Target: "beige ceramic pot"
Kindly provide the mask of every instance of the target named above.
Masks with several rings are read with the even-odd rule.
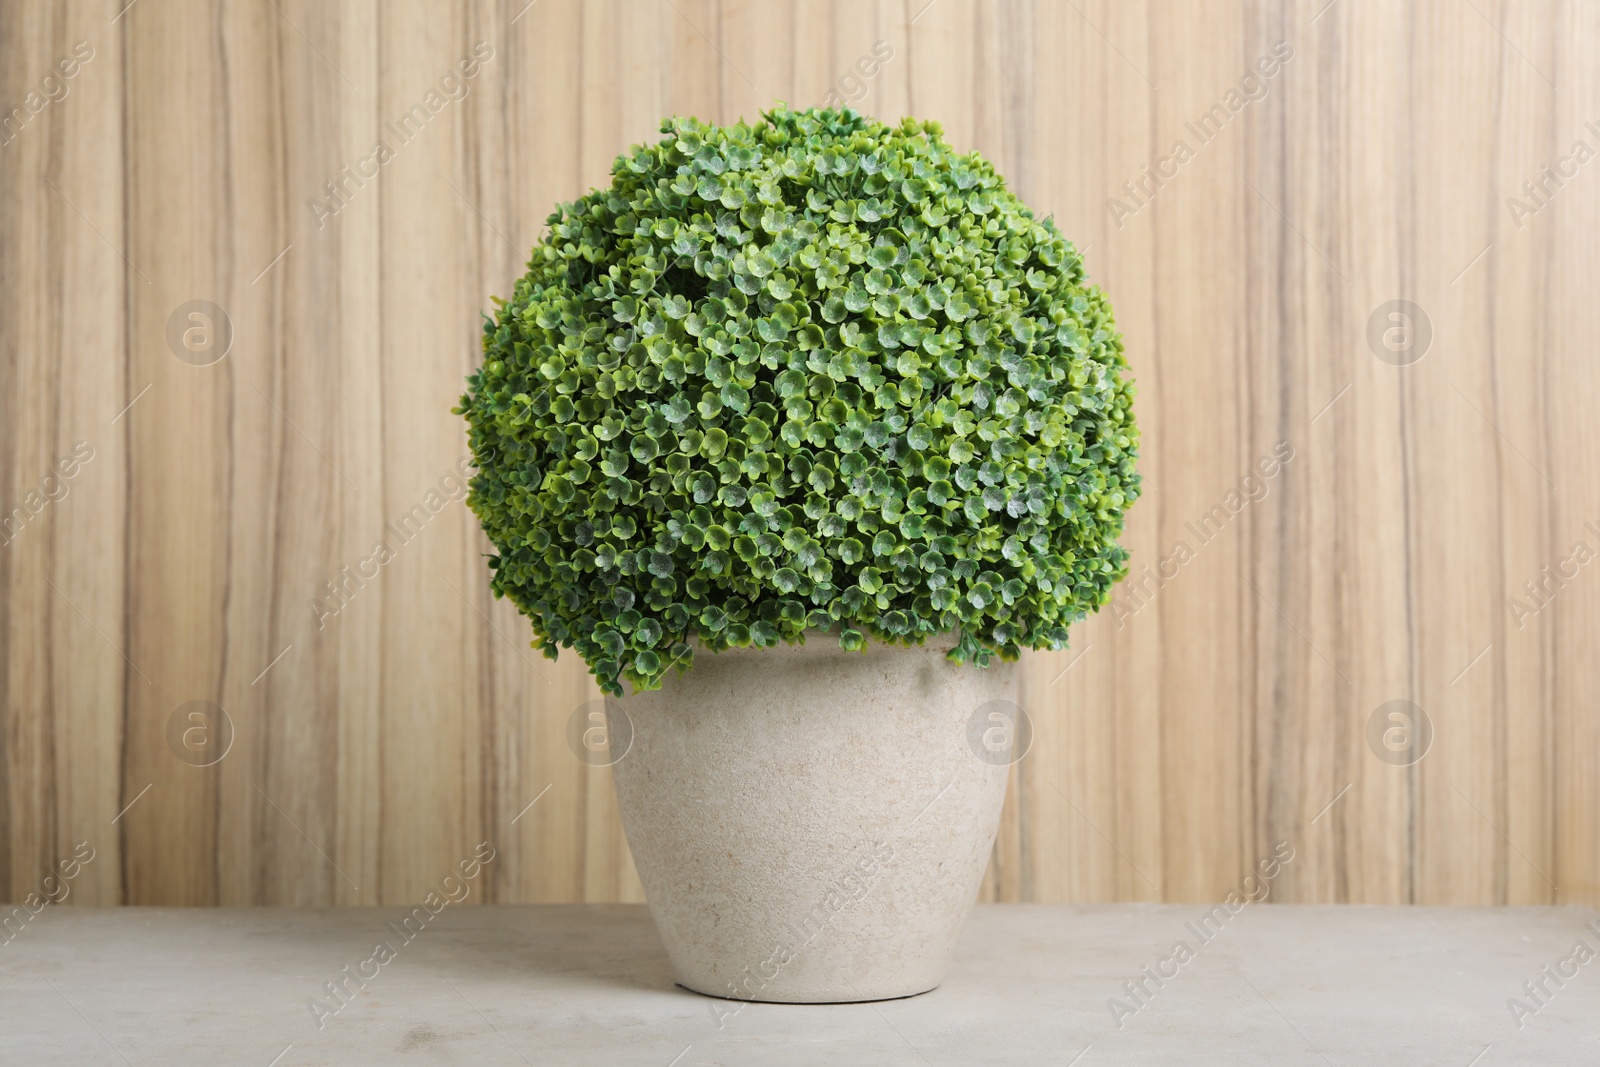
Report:
[[[1016,708],[1014,665],[997,662],[985,669],[944,660],[949,641],[913,649],[873,645],[865,652],[846,652],[826,635],[800,646],[697,653],[691,671],[670,675],[661,689],[611,702],[627,719],[612,725],[614,772],[622,821],[650,906],[680,984],[721,997],[774,1002],[844,1002],[902,997],[927,991],[941,982],[954,943],[973,904],[995,839],[1010,763],[1026,746],[1026,717]]]

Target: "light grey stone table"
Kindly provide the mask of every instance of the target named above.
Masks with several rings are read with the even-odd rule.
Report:
[[[1404,1065],[1600,1064],[1600,965],[1574,946],[1600,951],[1600,913],[1570,908],[1470,910],[1254,905],[1216,919],[1201,905],[1027,906],[980,907],[965,931],[951,977],[938,991],[906,1000],[861,1005],[785,1006],[717,1001],[676,988],[647,911],[641,906],[447,907],[405,939],[397,928],[404,909],[99,910],[47,907],[0,946],[0,1064],[248,1065],[587,1064],[687,1067],[702,1065],[916,1065],[920,1067],[1053,1064]],[[368,964],[379,941],[390,946],[392,959]],[[342,981],[349,992],[335,999],[324,984]]]

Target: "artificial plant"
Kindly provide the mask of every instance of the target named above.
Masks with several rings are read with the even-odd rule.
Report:
[[[802,641],[809,631],[832,630],[845,648],[957,634],[950,658],[975,661],[1067,645],[1068,624],[1104,604],[1127,565],[1118,537],[1139,485],[1132,385],[1110,308],[1071,243],[1012,194],[987,160],[950,149],[935,122],[880,123],[852,111],[776,108],[756,123],[714,127],[686,117],[664,121],[661,140],[618,157],[610,186],[558,207],[511,296],[484,325],[482,362],[462,400],[477,468],[468,498],[494,547],[492,587],[530,617],[539,649],[575,648],[606,692],[658,687],[669,669],[688,667],[696,650]]]

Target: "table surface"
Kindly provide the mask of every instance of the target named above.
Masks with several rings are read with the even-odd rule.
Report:
[[[0,946],[0,1064],[238,1064],[256,1067],[426,1063],[465,1064],[774,1065],[1201,1064],[1413,1065],[1600,1064],[1600,965],[1574,946],[1600,950],[1600,912],[1573,908],[1451,909],[1253,905],[1206,925],[1207,905],[983,906],[966,926],[947,982],[927,995],[873,1004],[812,1006],[742,1004],[679,989],[644,906],[447,906],[407,942],[395,932],[404,909],[228,910],[45,908]],[[341,1002],[325,991],[347,968],[373,976]],[[392,959],[368,964],[379,941],[391,946]]]

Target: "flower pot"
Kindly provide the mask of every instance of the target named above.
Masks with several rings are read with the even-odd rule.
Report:
[[[614,746],[631,730],[631,743],[613,767],[621,818],[651,909],[680,984],[701,993],[744,1000],[815,1003],[885,999],[922,993],[940,984],[955,940],[975,900],[996,833],[1012,756],[1006,733],[1017,720],[1014,665],[997,661],[985,669],[943,659],[952,642],[908,648],[871,644],[865,652],[843,652],[831,636],[818,636],[805,645],[697,653],[688,673],[669,673],[662,688],[610,702],[628,718],[612,725]]]

